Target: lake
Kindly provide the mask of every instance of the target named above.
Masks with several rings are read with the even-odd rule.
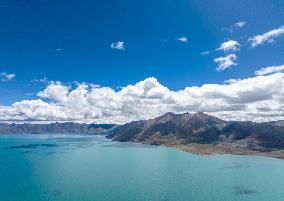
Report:
[[[0,201],[7,201],[280,201],[284,200],[284,160],[264,157],[252,156],[217,155],[208,157],[195,155],[171,148],[145,145],[130,143],[113,142],[101,136],[67,135],[0,135]]]

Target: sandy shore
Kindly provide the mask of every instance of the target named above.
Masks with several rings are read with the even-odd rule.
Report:
[[[271,157],[280,159],[284,159],[284,150],[274,149],[270,149],[259,146],[256,141],[244,140],[236,141],[232,143],[205,144],[194,143],[186,144],[181,141],[177,139],[152,139],[154,138],[141,142],[137,142],[140,143],[155,145],[159,145],[163,146],[172,147],[194,154],[205,156],[225,154],[240,155],[253,155]]]
[[[192,143],[194,144],[182,145],[173,145],[175,146],[166,145],[164,146],[174,147],[181,150],[195,154],[200,155],[207,156],[219,154],[223,154],[242,155],[253,155],[271,157],[280,159],[284,159],[284,150],[255,150],[249,150],[249,149],[238,146],[237,147],[234,143],[220,144],[216,145],[204,144],[198,144]]]

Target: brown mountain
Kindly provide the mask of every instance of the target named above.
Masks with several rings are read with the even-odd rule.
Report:
[[[217,153],[221,154],[225,153],[240,154],[251,154],[266,155],[280,158],[284,158],[284,128],[281,121],[276,122],[256,123],[252,122],[228,121],[224,121],[220,119],[201,112],[193,114],[188,113],[180,114],[168,113],[153,119],[141,121],[136,121],[119,126],[112,130],[107,137],[113,140],[125,142],[129,141],[134,142],[157,145],[173,146],[186,151],[203,154],[212,154]]]

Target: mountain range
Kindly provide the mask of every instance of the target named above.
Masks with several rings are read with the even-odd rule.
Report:
[[[0,134],[105,134],[107,138],[111,139],[115,141],[141,143],[155,145],[162,145],[177,148],[192,153],[205,155],[216,154],[234,154],[261,155],[274,157],[284,159],[284,121],[278,121],[258,123],[246,121],[225,121],[213,116],[200,112],[192,114],[190,113],[177,114],[171,113],[167,113],[161,116],[147,120],[134,121],[123,125],[107,124],[89,124],[69,122],[61,123],[39,124],[32,124],[28,123],[20,124],[0,124]]]
[[[262,123],[235,121],[225,121],[213,116],[200,112],[193,114],[188,113],[180,114],[168,113],[153,119],[137,121],[131,122],[117,127],[110,131],[107,137],[113,140],[124,142],[129,142],[142,143],[156,145],[163,145],[178,148],[189,152],[206,155],[213,154],[236,154],[259,155],[270,156],[280,158],[284,158],[284,121],[266,122]]]
[[[112,124],[83,124],[71,122],[66,122],[65,123],[61,123],[39,124],[32,124],[28,123],[20,124],[0,124],[0,134],[53,134],[85,134],[97,134],[105,132],[111,129],[116,125]]]

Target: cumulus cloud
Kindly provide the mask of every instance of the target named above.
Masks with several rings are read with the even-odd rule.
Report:
[[[234,54],[230,54],[224,57],[219,57],[214,59],[214,62],[218,64],[218,67],[215,69],[218,71],[224,71],[226,69],[232,67],[230,66],[235,66],[237,65],[235,61],[237,58],[238,57]]]
[[[233,40],[228,40],[230,41],[227,41],[221,44],[219,48],[215,49],[217,50],[221,50],[226,52],[227,51],[235,51],[239,50],[240,45],[237,41]]]
[[[262,34],[251,37],[248,40],[249,43],[250,41],[251,46],[254,47],[258,46],[266,42],[273,42],[275,39],[276,38],[281,36],[284,35],[284,26],[281,26],[281,27],[274,29]]]
[[[114,43],[111,43],[111,48],[113,49],[120,50],[124,50],[125,49],[124,44],[124,42],[122,41],[118,41]]]
[[[180,37],[175,40],[177,40],[183,43],[188,43],[188,38],[184,36],[182,37]]]
[[[0,80],[3,81],[10,81],[14,79],[15,79],[16,75],[17,74],[10,74],[5,72],[1,72],[0,75]]]
[[[66,97],[68,93],[70,87],[69,86],[65,86],[63,85],[59,82],[52,82],[42,91],[38,92],[37,95],[42,98],[52,99],[53,100],[63,102],[65,101],[67,97]]]
[[[257,76],[270,74],[273,73],[279,72],[284,70],[284,63],[283,65],[277,66],[271,66],[262,68],[256,71],[255,72],[255,73]]]
[[[226,83],[218,84],[205,84],[201,86],[193,86],[187,87],[181,90],[173,91],[163,85],[155,78],[151,77],[132,85],[126,86],[117,91],[112,88],[83,83],[78,83],[78,85],[73,87],[57,82],[50,82],[43,91],[38,92],[39,98],[34,100],[26,100],[20,101],[8,106],[0,105],[0,121],[68,121],[85,122],[108,123],[124,123],[135,120],[152,118],[168,112],[176,112],[176,113],[201,111],[220,117],[227,120],[243,120],[264,121],[275,120],[284,118],[284,73],[276,73],[268,75],[252,77],[240,80],[239,79],[231,80]]]

